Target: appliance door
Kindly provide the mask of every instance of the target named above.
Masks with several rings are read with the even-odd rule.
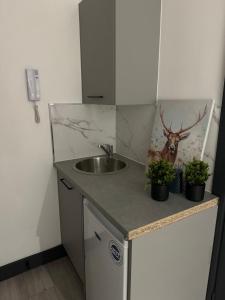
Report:
[[[86,296],[86,300],[127,300],[127,263],[128,243],[125,241],[121,241],[112,234],[107,225],[112,226],[111,224],[102,224],[101,215],[96,216],[86,200],[84,203],[84,227],[85,249],[85,262]]]

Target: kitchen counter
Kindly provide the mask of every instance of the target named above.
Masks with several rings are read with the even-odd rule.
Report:
[[[170,194],[168,201],[160,202],[153,200],[150,196],[150,191],[145,189],[145,167],[133,161],[118,155],[114,156],[119,158],[127,163],[128,167],[118,172],[111,174],[98,175],[88,174],[73,169],[74,164],[83,159],[72,160],[54,163],[54,165],[60,173],[68,180],[86,197],[95,205],[112,224],[123,233],[125,239],[130,240],[134,239],[146,233],[156,230],[200,212],[204,210],[218,205],[218,197],[206,192],[204,200],[198,203],[189,201],[181,194]]]

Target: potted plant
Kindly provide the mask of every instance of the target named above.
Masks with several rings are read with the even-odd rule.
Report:
[[[151,188],[151,195],[154,200],[160,201],[164,201],[168,199],[169,195],[169,184],[174,180],[175,176],[175,170],[173,166],[173,164],[166,160],[162,159],[158,161],[154,161],[150,162],[146,175],[149,180],[150,178]]]
[[[194,158],[193,161],[189,162],[185,167],[185,171],[186,189],[186,198],[192,201],[197,201],[195,202],[201,201],[204,199],[205,187],[205,183],[210,175],[209,172],[209,165],[203,161],[199,160],[198,160]]]

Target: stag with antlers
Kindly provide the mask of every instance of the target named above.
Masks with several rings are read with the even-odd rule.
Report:
[[[189,131],[199,123],[200,123],[203,118],[207,115],[207,105],[206,105],[202,114],[199,112],[197,119],[193,124],[188,127],[184,128],[183,129],[182,123],[180,130],[176,132],[172,132],[172,123],[169,128],[165,123],[164,118],[164,110],[163,112],[161,105],[160,108],[160,117],[163,128],[163,133],[167,140],[165,144],[163,149],[160,151],[155,151],[151,149],[149,151],[148,156],[153,160],[165,159],[173,163],[174,164],[175,163],[178,151],[179,142],[183,140],[188,138],[191,133],[192,132],[187,132]]]

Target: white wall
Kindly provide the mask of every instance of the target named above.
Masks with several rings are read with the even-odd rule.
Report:
[[[162,0],[162,18],[161,35],[160,58],[158,96],[160,99],[171,98],[213,98],[217,100],[221,99],[225,65],[225,1],[223,0]]]
[[[0,157],[0,266],[5,264],[60,244],[59,218],[56,179],[55,172],[52,166],[52,159],[48,112],[48,102],[73,102],[81,99],[80,58],[79,47],[78,0],[22,0],[18,1],[6,0],[0,0],[0,101],[1,105],[0,112],[0,138],[1,142]],[[24,70],[28,65],[38,68],[40,72],[41,90],[42,96],[40,106],[41,123],[38,125],[34,123],[34,116],[31,104],[27,102],[25,83]]]
[[[217,139],[218,124],[225,72],[225,0],[162,0],[162,16],[161,33],[160,56],[158,94],[158,99],[213,99],[217,101],[207,145],[205,158],[213,169]]]

